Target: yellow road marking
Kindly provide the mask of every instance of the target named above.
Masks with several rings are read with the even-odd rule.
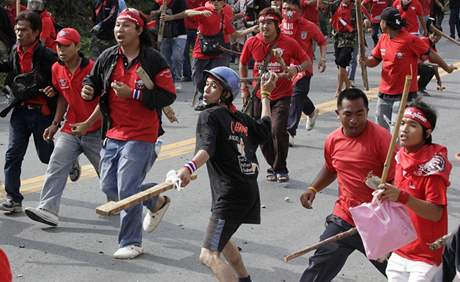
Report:
[[[183,140],[174,143],[163,145],[157,160],[165,160],[191,153],[192,153],[195,148],[195,138],[191,138]],[[43,175],[21,180],[21,193],[26,194],[40,191],[44,181],[44,175]],[[336,100],[334,99],[315,105],[319,110],[319,114],[323,114],[335,111],[336,109]],[[89,179],[97,176],[97,175],[94,169],[91,165],[84,165],[82,168],[80,179]],[[377,87],[371,89],[366,93],[370,101],[377,98],[378,91],[378,87]],[[0,199],[4,193],[4,185],[0,183]],[[448,74],[442,68],[439,72],[440,76],[444,76]],[[460,62],[458,62],[453,65],[460,69]],[[304,115],[301,119],[305,119]]]

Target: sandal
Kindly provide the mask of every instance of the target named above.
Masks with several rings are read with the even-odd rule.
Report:
[[[276,174],[277,182],[281,183],[290,181],[289,180],[289,178],[288,173],[278,173]]]

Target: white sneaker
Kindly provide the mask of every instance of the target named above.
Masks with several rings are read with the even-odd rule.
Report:
[[[182,83],[180,82],[175,82],[175,87],[177,92],[183,91],[182,90]]]
[[[294,147],[294,136],[292,136],[292,135],[288,133],[289,135],[289,145],[290,147]]]
[[[28,217],[33,220],[39,222],[55,227],[58,225],[58,216],[44,209],[38,208],[27,207],[26,209],[25,207],[25,212]]]
[[[143,248],[135,245],[131,245],[124,247],[120,248],[113,254],[113,258],[118,259],[132,259],[142,254],[143,252]]]
[[[306,129],[307,130],[309,131],[313,129],[315,125],[315,123],[319,113],[319,110],[317,109],[315,109],[313,113],[309,116],[307,116]]]
[[[144,218],[143,225],[143,230],[150,233],[154,231],[159,224],[162,218],[166,212],[170,204],[170,200],[169,197],[165,196],[164,195],[165,201],[161,208],[154,212],[148,210],[147,213]]]

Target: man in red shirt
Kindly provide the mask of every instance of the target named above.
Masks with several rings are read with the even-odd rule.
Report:
[[[193,17],[186,17],[184,21],[187,37],[186,45],[184,51],[183,79],[183,81],[192,81],[192,71],[190,59],[190,51],[194,49],[194,47],[196,40],[198,24]],[[186,0],[186,5],[187,9],[192,9],[197,8],[204,5],[206,1],[202,0]]]
[[[398,10],[392,7],[388,7],[382,12],[380,25],[383,32],[379,39],[378,43],[372,51],[371,56],[363,59],[368,67],[374,67],[383,61],[376,114],[377,118],[377,123],[389,130],[392,113],[392,109],[394,102],[400,101],[403,91],[405,76],[413,74],[413,78],[410,86],[409,101],[417,96],[417,65],[419,59],[428,58],[449,73],[456,69],[454,66],[446,64],[438,54],[430,51],[430,46],[418,37],[409,33],[403,28],[404,24]]]
[[[276,86],[270,97],[271,102],[272,134],[272,139],[261,145],[261,149],[267,162],[271,166],[268,171],[267,180],[272,181],[285,182],[289,180],[288,171],[286,161],[288,153],[289,143],[289,137],[287,131],[287,124],[292,93],[292,84],[290,78],[304,71],[311,65],[311,61],[306,53],[296,41],[288,36],[281,33],[279,26],[282,20],[281,15],[272,8],[266,8],[259,13],[259,26],[260,32],[256,35],[249,38],[245,43],[240,59],[240,76],[244,78],[248,76],[248,65],[251,58],[254,60],[253,77],[263,75],[268,71],[272,71],[278,73],[283,73],[285,76],[278,79]],[[255,91],[257,91],[253,104],[255,117],[260,117],[261,108],[260,91],[256,87]],[[247,84],[243,82],[241,86],[242,90],[243,99],[247,99],[249,95]]]
[[[393,5],[400,13],[402,18],[406,23],[406,28],[408,32],[413,34],[418,35],[420,30],[419,23],[422,30],[423,28],[423,35],[427,36],[428,32],[426,25],[426,23],[423,17],[423,11],[424,11],[422,6],[418,0],[394,0]]]
[[[24,198],[20,192],[20,178],[22,162],[28,146],[30,137],[32,134],[39,159],[43,163],[48,163],[54,147],[53,142],[45,141],[42,137],[45,130],[52,123],[56,102],[56,97],[47,97],[42,90],[51,83],[51,68],[56,60],[56,55],[47,48],[40,42],[39,37],[41,30],[41,20],[39,15],[30,11],[24,11],[19,14],[16,20],[15,28],[17,43],[16,47],[11,50],[8,61],[0,63],[0,72],[10,72],[14,79],[8,83],[15,98],[9,106],[1,113],[6,115],[9,109],[13,109],[10,120],[8,148],[5,155],[5,164],[4,168],[5,178],[5,188],[7,195],[7,199],[0,203],[0,209],[8,212],[22,212],[22,202]]]
[[[374,47],[377,44],[378,40],[378,36],[380,28],[380,16],[383,10],[387,7],[391,5],[391,1],[389,0],[363,0],[361,4],[366,10],[368,15],[370,16],[371,27],[372,29],[372,34],[371,36],[374,43]]]
[[[331,26],[335,33],[334,38],[335,63],[336,63],[338,71],[338,79],[336,93],[336,97],[343,89],[347,89],[351,87],[351,83],[348,77],[347,68],[351,63],[353,50],[356,44],[356,16],[353,1],[349,0],[341,0],[331,19]]]
[[[41,16],[42,24],[42,30],[40,34],[40,39],[45,46],[54,52],[56,51],[56,45],[55,41],[56,35],[56,30],[54,24],[54,20],[52,16],[45,8],[45,4],[43,0],[28,0],[27,9],[33,11],[37,13]]]
[[[58,95],[57,109],[52,123],[45,131],[42,137],[46,140],[52,140],[65,114],[65,122],[55,143],[55,147],[48,166],[46,176],[41,193],[38,208],[25,208],[26,214],[33,220],[57,227],[60,202],[67,180],[67,176],[71,170],[73,164],[81,153],[84,153],[93,166],[97,173],[99,173],[100,150],[101,146],[100,137],[100,113],[97,106],[98,98],[90,102],[85,102],[80,95],[83,80],[90,72],[95,62],[84,57],[80,52],[80,34],[74,28],[64,28],[58,33],[56,41],[59,61],[52,66],[52,86],[45,87],[44,92],[48,97]]]
[[[449,179],[452,167],[448,159],[447,148],[442,145],[432,143],[432,134],[436,124],[437,116],[435,111],[425,103],[416,100],[405,109],[401,125],[399,138],[401,147],[396,156],[396,165],[394,185],[386,183],[379,186],[385,190],[381,195],[381,199],[401,203],[405,205],[417,234],[417,239],[393,252],[389,258],[386,273],[389,281],[440,281],[434,277],[439,277],[442,271],[442,248],[430,251],[429,244],[448,233],[447,197],[446,193],[450,183]]]
[[[332,214],[326,218],[326,228],[319,239],[323,240],[350,229],[355,225],[348,208],[372,201],[373,190],[366,186],[365,180],[369,173],[381,176],[392,136],[383,128],[368,120],[368,99],[364,92],[356,88],[351,88],[341,92],[337,98],[337,108],[336,112],[342,126],[327,136],[324,146],[324,153],[325,163],[320,171],[306,191],[300,197],[301,204],[308,209],[312,209],[313,202],[317,194],[337,179],[338,185],[339,197],[335,204]],[[316,282],[331,281],[338,274],[349,256],[353,251],[357,250],[364,254],[364,248],[361,238],[358,233],[350,237],[323,246],[317,249],[314,254],[309,260],[309,265],[299,281],[303,282],[318,281]],[[386,262],[382,263],[375,261],[370,262],[383,274],[385,274]],[[394,171],[392,166],[389,173],[389,180],[393,179]]]
[[[11,22],[11,25],[14,26],[16,21],[16,18],[18,13],[16,10],[16,0],[6,0],[5,3],[5,7],[7,10],[9,15],[8,15]],[[24,5],[20,4],[20,12],[24,11],[28,8]]]
[[[176,98],[176,94],[171,72],[164,58],[154,49],[146,28],[146,20],[137,9],[127,8],[118,15],[114,30],[115,38],[118,44],[106,50],[97,60],[89,76],[84,79],[81,95],[86,100],[90,101],[100,96],[100,108],[103,118],[102,138],[104,138],[101,154],[100,174],[102,191],[106,193],[108,199],[116,201],[129,197],[148,188],[151,184],[142,184],[147,174],[157,157],[155,146],[158,136],[162,133],[160,115],[162,108],[173,103]],[[170,200],[165,196],[160,196],[143,203],[147,208],[147,213],[142,225],[142,204],[121,211],[120,217],[119,248],[112,256],[118,259],[127,259],[134,258],[143,253],[142,242],[142,226],[146,232],[152,232],[157,226],[169,206]],[[153,83],[153,88],[146,88],[147,82],[143,81],[136,72],[142,68]]]
[[[327,40],[316,24],[302,17],[298,0],[289,0],[283,3],[283,20],[281,25],[282,33],[289,36],[297,41],[310,58],[314,58],[314,50],[313,46],[314,42],[320,46],[320,56],[318,66],[319,72],[324,72],[326,65],[326,58]],[[313,69],[312,65],[303,72],[298,74],[293,81],[294,89],[294,93],[291,99],[291,103],[288,121],[288,132],[291,138],[290,144],[293,145],[293,137],[295,136],[302,112],[307,116],[307,120],[306,129],[309,130],[313,129],[316,119],[318,115],[318,111],[308,96],[311,78],[313,74]]]
[[[202,93],[204,86],[204,70],[208,70],[220,66],[228,66],[229,62],[227,54],[219,50],[215,52],[203,53],[202,47],[202,43],[206,38],[215,37],[219,37],[219,46],[223,47],[230,42],[230,39],[236,39],[252,32],[255,29],[251,28],[240,31],[236,31],[233,25],[233,11],[231,7],[226,4],[224,0],[213,0],[205,3],[204,6],[193,9],[188,9],[183,12],[173,15],[164,15],[165,21],[170,21],[180,19],[187,17],[193,17],[198,26],[197,27],[198,36],[197,36],[192,55],[193,59],[192,66],[192,77],[194,85],[197,91],[201,93],[200,100],[202,99]],[[207,107],[200,102],[195,109],[199,111],[203,110]]]

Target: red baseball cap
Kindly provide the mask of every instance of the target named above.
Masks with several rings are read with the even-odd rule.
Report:
[[[80,35],[78,31],[76,29],[72,28],[64,28],[58,32],[55,42],[64,45],[70,45],[73,43],[76,45],[80,43]]]

